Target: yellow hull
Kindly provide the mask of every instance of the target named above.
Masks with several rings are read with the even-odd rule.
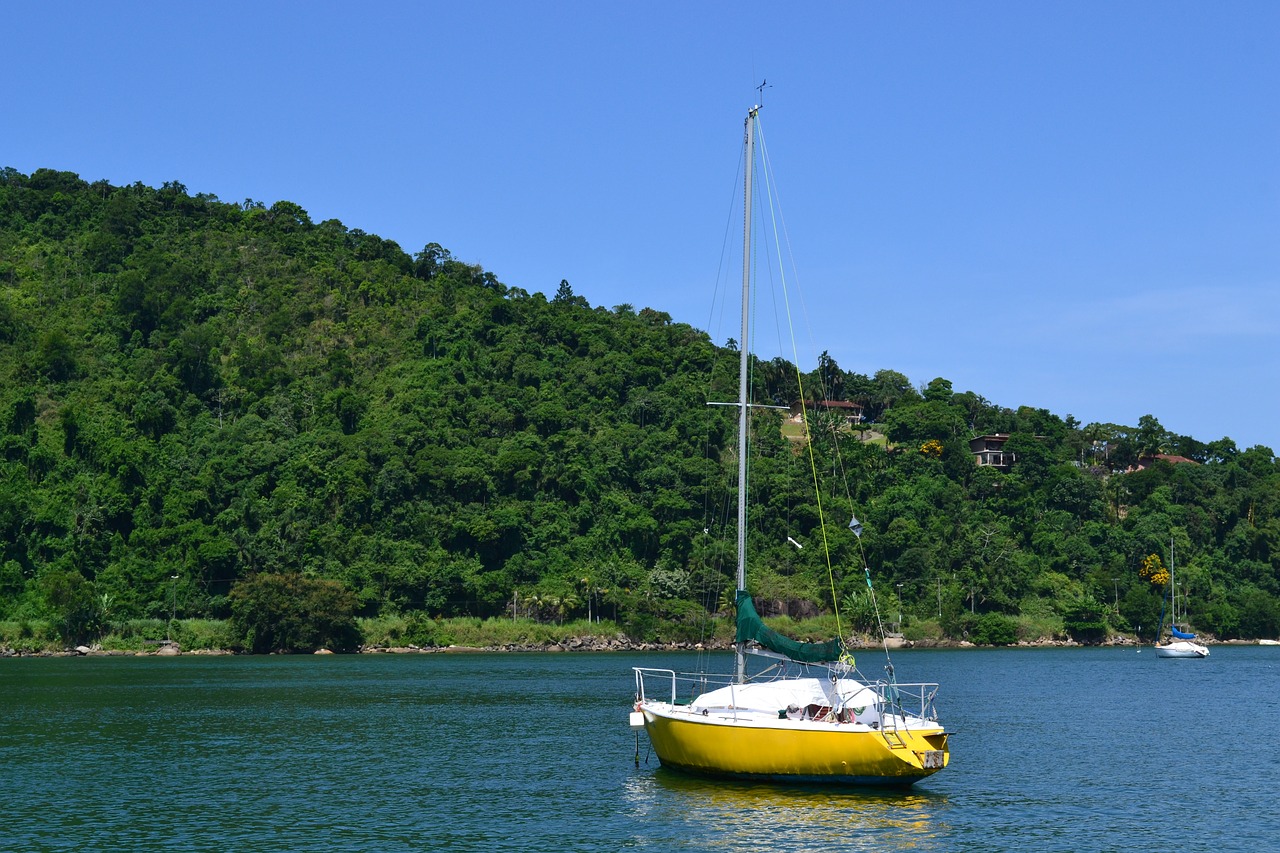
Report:
[[[679,711],[668,712],[649,706],[643,708],[646,729],[660,762],[665,766],[705,775],[806,782],[908,786],[946,766],[949,761],[946,732],[940,727],[889,732],[831,724],[789,724],[784,720],[775,725],[758,721],[739,721],[693,716]]]

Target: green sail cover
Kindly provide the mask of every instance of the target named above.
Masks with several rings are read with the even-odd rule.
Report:
[[[737,611],[737,625],[736,642],[743,643],[754,640],[764,647],[799,662],[808,663],[818,663],[839,660],[843,650],[840,640],[835,639],[822,643],[806,643],[790,639],[767,627],[756,611],[750,594],[743,590],[738,590],[736,599]]]

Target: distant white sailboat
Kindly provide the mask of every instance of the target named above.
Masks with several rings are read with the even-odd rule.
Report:
[[[1170,551],[1170,582],[1171,619],[1170,624],[1171,638],[1167,643],[1159,644],[1159,630],[1154,653],[1161,658],[1207,658],[1210,653],[1207,647],[1195,641],[1196,634],[1180,631],[1177,626],[1177,610],[1176,587],[1174,583],[1174,561],[1173,542],[1171,538]]]

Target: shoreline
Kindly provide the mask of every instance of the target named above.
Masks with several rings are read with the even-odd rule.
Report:
[[[580,637],[557,643],[474,646],[449,645],[445,646],[362,646],[352,652],[338,653],[325,649],[308,652],[275,652],[258,656],[352,654],[356,655],[554,653],[666,652],[695,651],[730,652],[734,646],[726,642],[697,643],[684,641],[660,643],[589,637]],[[888,651],[919,649],[991,649],[1149,647],[1150,643],[1137,643],[1132,637],[1118,636],[1096,643],[1083,643],[1073,640],[1025,640],[1005,645],[980,645],[964,640],[924,640],[914,641],[891,638],[887,644]],[[183,650],[175,643],[153,651],[105,649],[88,646],[67,649],[31,651],[0,647],[0,658],[53,657],[171,657],[183,655],[202,656],[254,656],[250,653],[226,649],[201,649]],[[1204,642],[1210,646],[1250,646],[1275,644],[1256,640],[1213,640]],[[863,643],[851,649],[852,653],[881,651],[887,648],[881,644]]]

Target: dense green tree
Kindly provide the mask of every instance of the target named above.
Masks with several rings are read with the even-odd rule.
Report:
[[[306,578],[299,575],[260,574],[237,585],[231,596],[232,625],[247,649],[257,653],[276,652],[310,652],[321,648],[336,651],[353,651],[360,637],[354,620],[355,598],[347,588],[335,581]]]

